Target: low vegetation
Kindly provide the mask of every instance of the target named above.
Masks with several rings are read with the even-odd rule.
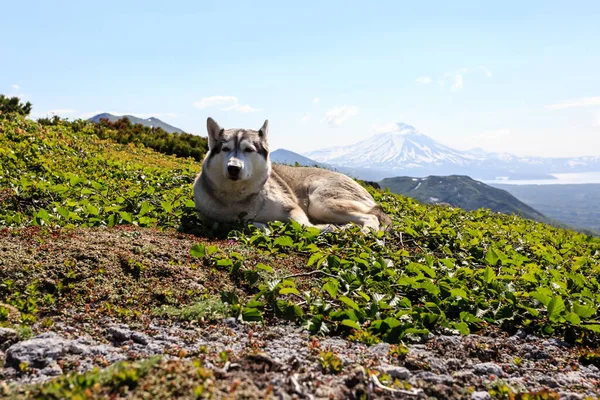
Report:
[[[12,97],[8,97],[4,95],[0,94],[0,118],[3,118],[3,116],[7,116],[14,113],[25,116],[29,115],[32,109],[32,105],[30,102],[22,103],[19,97],[16,96]]]

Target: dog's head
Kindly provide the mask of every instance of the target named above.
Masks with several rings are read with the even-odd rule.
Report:
[[[268,170],[268,157],[269,153],[267,140],[268,128],[268,120],[265,120],[264,124],[258,131],[247,129],[223,129],[212,118],[208,118],[207,123],[209,152],[206,159],[221,166],[223,176],[233,181],[245,181]]]

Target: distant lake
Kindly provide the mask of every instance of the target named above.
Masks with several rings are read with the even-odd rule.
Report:
[[[492,180],[486,180],[474,178],[488,184],[501,184],[524,185],[540,185],[563,184],[579,184],[600,183],[600,172],[586,172],[582,173],[555,173],[550,174],[558,179],[545,179],[523,180],[498,179]]]

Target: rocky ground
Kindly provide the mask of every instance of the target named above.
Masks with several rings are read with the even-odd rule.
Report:
[[[184,363],[188,360],[201,360],[203,367],[214,372],[214,380],[210,387],[214,397],[263,398],[394,398],[471,398],[475,399],[500,398],[510,392],[536,393],[543,398],[579,399],[589,397],[593,399],[600,390],[600,371],[596,366],[580,364],[578,350],[557,339],[547,340],[519,332],[511,337],[503,334],[456,336],[433,336],[424,342],[398,346],[383,343],[367,346],[332,337],[313,337],[299,327],[287,325],[266,327],[253,323],[242,323],[230,317],[219,324],[201,327],[190,324],[165,324],[155,321],[146,329],[139,330],[133,326],[114,324],[109,321],[99,321],[94,337],[73,326],[54,326],[53,330],[23,341],[16,341],[17,333],[5,328],[0,331],[1,357],[5,363],[2,373],[4,391],[14,396],[24,392],[26,385],[47,381],[70,371],[85,372],[96,366],[103,367],[122,360],[138,360],[157,355]],[[28,365],[23,372],[21,365]]]
[[[421,341],[397,345],[381,343],[369,346],[336,337],[312,336],[295,324],[270,321],[265,324],[244,322],[214,313],[207,319],[185,321],[165,315],[157,316],[156,309],[165,305],[173,307],[188,306],[233,286],[226,270],[204,269],[190,256],[189,249],[200,240],[190,235],[136,228],[48,231],[33,229],[0,232],[0,307],[4,312],[0,319],[0,395],[9,398],[75,398],[74,388],[82,387],[80,398],[193,398],[205,396],[215,398],[334,398],[400,398],[475,399],[498,398],[572,399],[595,398],[600,389],[599,357],[581,357],[583,349],[558,340],[538,337],[519,331],[512,335],[497,329],[464,336],[435,334]],[[248,249],[236,248],[251,262],[263,262],[278,266],[277,274],[302,273],[307,261],[293,255],[282,259],[269,259],[270,255],[249,253]],[[212,241],[221,248],[237,246],[231,241]],[[84,378],[72,378],[73,374],[87,373]],[[312,284],[308,278],[301,286]]]

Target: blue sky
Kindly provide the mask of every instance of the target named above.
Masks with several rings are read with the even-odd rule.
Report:
[[[283,147],[300,152],[358,141],[390,127],[395,122],[405,122],[442,143],[461,149],[481,147],[489,151],[505,151],[520,155],[559,156],[600,155],[600,1],[504,1],[500,2],[392,1],[368,2],[348,1],[301,2],[228,1],[110,2],[55,1],[3,2],[0,35],[4,38],[0,56],[0,94],[19,95],[34,104],[34,117],[55,113],[70,118],[85,117],[104,111],[156,117],[188,131],[205,135],[205,120],[210,115],[225,127],[259,128],[266,117],[270,120],[272,149]]]

